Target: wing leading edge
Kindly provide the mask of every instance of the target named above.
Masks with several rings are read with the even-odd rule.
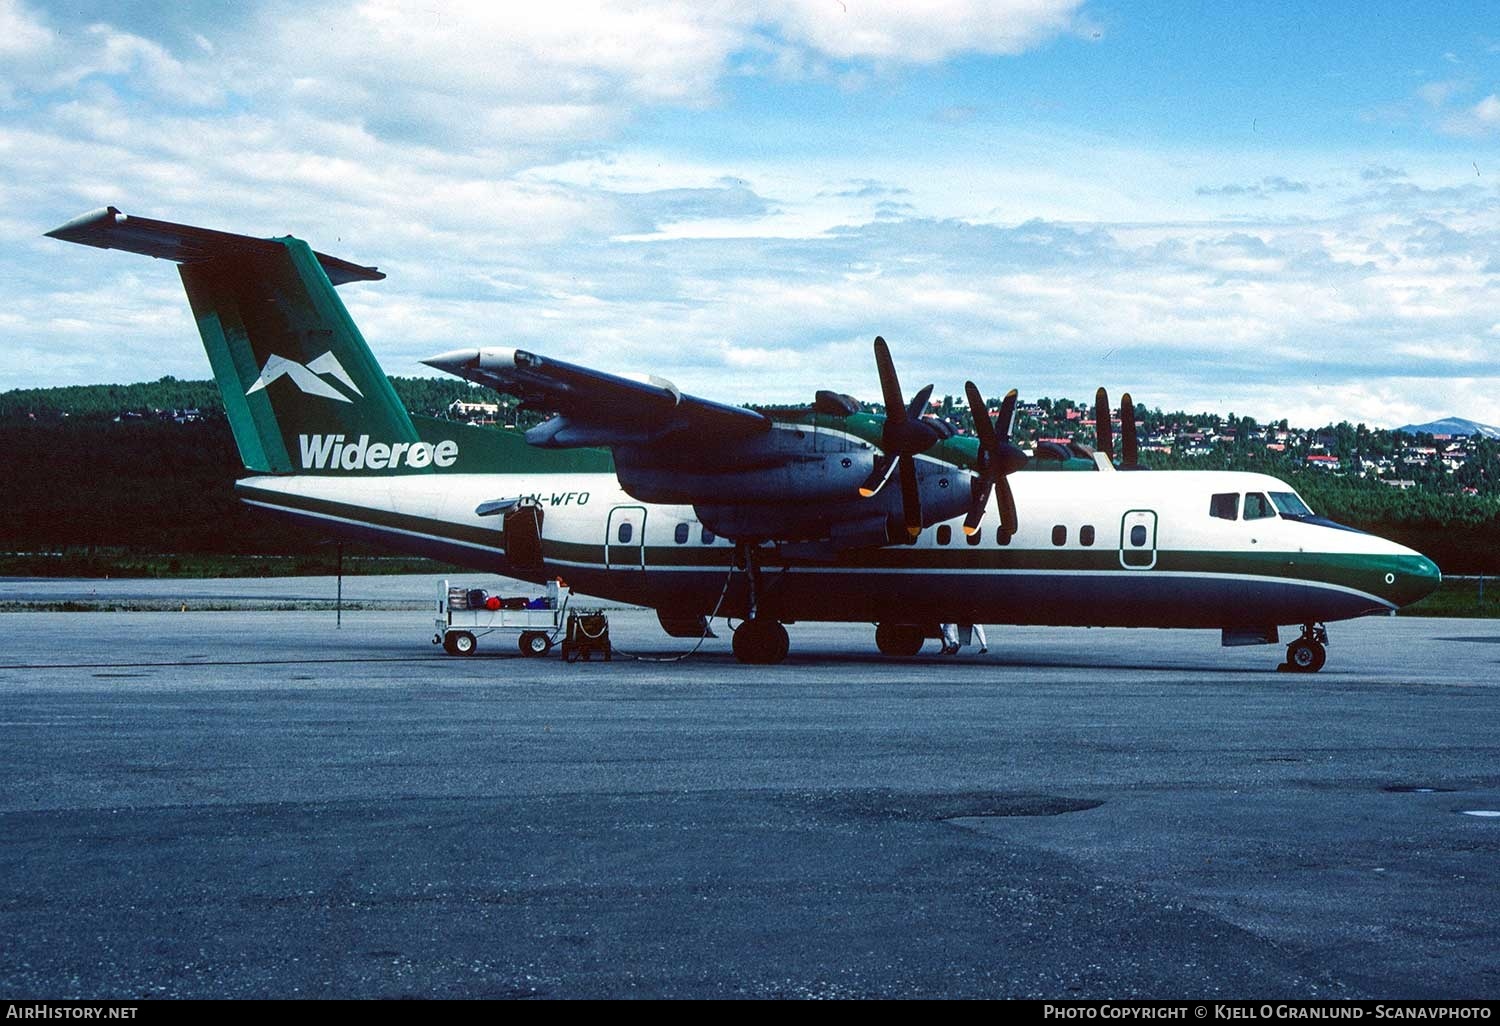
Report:
[[[683,394],[670,382],[654,376],[619,376],[512,348],[491,347],[450,351],[421,362],[430,366],[515,396],[533,407],[559,411],[557,416],[526,432],[529,443],[546,448],[567,448],[584,446],[649,447],[659,443],[707,448],[764,435],[772,429],[772,421],[762,413]]]

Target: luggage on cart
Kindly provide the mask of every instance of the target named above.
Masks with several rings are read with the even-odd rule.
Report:
[[[515,634],[519,649],[525,656],[541,656],[547,653],[561,630],[570,592],[559,579],[547,584],[547,595],[534,598],[498,596],[480,588],[468,588],[444,582],[438,601],[433,641],[450,654],[467,656],[476,653],[479,638],[498,632]]]
[[[593,654],[599,652],[607,662],[613,659],[609,634],[608,617],[601,613],[569,613],[562,649],[563,658],[568,662],[574,662],[580,659],[591,660]]]

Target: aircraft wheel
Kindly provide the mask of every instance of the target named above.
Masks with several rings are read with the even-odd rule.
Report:
[[[546,634],[539,632],[523,632],[518,641],[518,646],[522,654],[526,656],[544,656],[550,649],[553,644]]]
[[[1297,672],[1314,673],[1320,670],[1326,662],[1326,649],[1317,641],[1302,637],[1288,646],[1286,660],[1288,665]]]
[[[880,624],[876,626],[875,638],[877,649],[884,655],[895,657],[914,657],[921,649],[925,639],[921,628],[914,625],[904,624]]]
[[[444,639],[444,647],[450,654],[466,656],[474,654],[477,649],[477,642],[474,635],[466,631],[449,632]]]
[[[789,652],[789,637],[783,625],[776,620],[764,619],[755,619],[743,622],[733,635],[732,648],[736,659],[742,663],[762,665],[780,664]]]

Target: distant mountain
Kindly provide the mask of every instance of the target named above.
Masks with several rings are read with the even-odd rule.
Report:
[[[1454,435],[1480,435],[1492,439],[1500,439],[1500,428],[1478,423],[1467,419],[1456,417],[1450,417],[1420,425],[1406,425],[1395,429],[1397,433],[1415,434],[1422,433]]]

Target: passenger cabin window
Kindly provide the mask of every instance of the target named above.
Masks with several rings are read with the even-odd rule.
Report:
[[[980,544],[982,540],[982,532],[975,530],[974,533],[966,535],[966,543],[972,546]]]
[[[996,531],[996,545],[1009,546],[1012,536],[1003,526],[997,526]]]
[[[617,538],[620,543],[628,543],[631,539],[633,532],[633,527],[631,523],[627,522],[621,522],[617,531]]]
[[[1262,493],[1247,493],[1245,497],[1244,510],[1244,519],[1248,521],[1278,516],[1276,510],[1269,500]]]
[[[1085,525],[1080,529],[1079,536],[1079,541],[1082,546],[1092,546],[1095,542],[1095,529],[1093,525]]]
[[[688,523],[680,523],[675,527],[674,539],[677,544],[684,544],[688,541],[690,530]]]
[[[701,530],[700,539],[702,544],[707,545],[713,544],[715,540],[715,534],[704,526]]]
[[[950,525],[945,524],[939,526],[936,530],[936,541],[938,545],[947,545],[951,542],[952,530]]]
[[[1141,525],[1136,525],[1131,528],[1130,535],[1130,542],[1133,547],[1141,547],[1146,544],[1148,537],[1147,527]]]
[[[1236,521],[1238,514],[1238,493],[1223,493],[1211,495],[1210,512],[1210,517]]]
[[[1066,544],[1067,538],[1067,528],[1063,525],[1055,525],[1052,530],[1052,544],[1055,546],[1062,546]]]

